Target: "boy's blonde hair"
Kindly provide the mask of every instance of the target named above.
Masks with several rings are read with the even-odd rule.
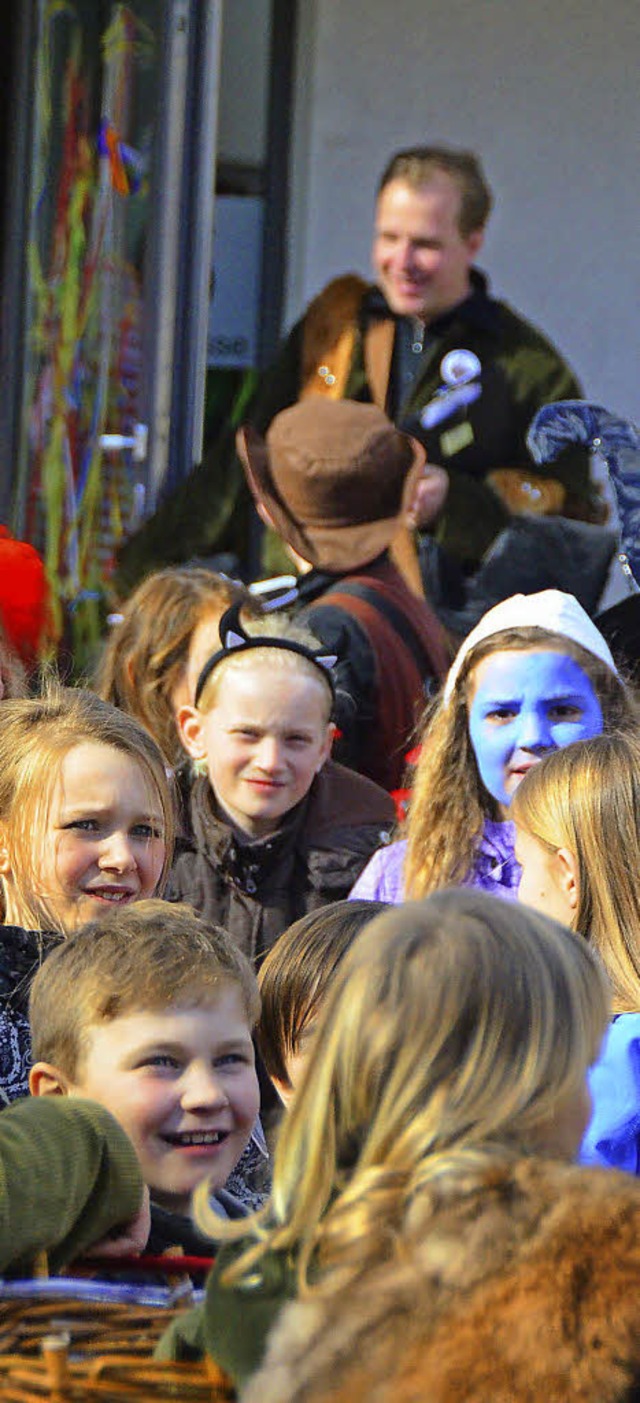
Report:
[[[609,1015],[607,981],[587,943],[549,919],[524,908],[472,890],[452,890],[392,910],[374,919],[348,952],[320,1016],[312,1056],[276,1145],[271,1202],[252,1222],[255,1244],[227,1274],[230,1281],[253,1269],[266,1249],[293,1253],[298,1262],[300,1290],[309,1289],[309,1281],[345,1280],[389,1254],[406,1223],[417,1194],[428,1211],[430,1189],[443,1178],[474,1173],[492,1161],[535,1152],[565,1099],[577,1093],[598,1050]],[[212,1230],[212,1217],[204,1212],[204,1191],[197,1196],[198,1220]]]
[[[418,899],[450,884],[465,880],[471,868],[481,839],[485,818],[494,816],[494,805],[482,783],[469,734],[468,709],[474,670],[482,660],[497,653],[531,649],[553,651],[572,657],[590,679],[602,709],[605,732],[640,724],[640,708],[630,689],[604,662],[568,638],[536,627],[514,628],[495,634],[475,647],[466,658],[448,703],[441,700],[425,715],[420,757],[416,770],[406,824],[407,848],[404,876],[406,895]]]
[[[640,1011],[640,736],[621,733],[582,741],[549,755],[530,771],[516,791],[512,808],[514,822],[550,852],[565,846],[574,856],[578,866],[578,904],[570,924],[598,950],[612,983],[614,1012]]]
[[[312,652],[321,651],[322,645],[309,629],[281,614],[268,614],[257,620],[243,621],[244,633],[250,637],[263,637],[282,642],[282,648],[271,645],[262,649],[258,646],[247,649],[231,649],[216,665],[204,685],[197,704],[199,710],[207,714],[216,704],[222,679],[230,672],[250,671],[258,662],[261,666],[266,662],[271,670],[304,676],[317,683],[326,695],[327,721],[329,721],[333,705],[333,694],[330,680],[322,668],[300,654],[287,647],[287,643],[294,643],[306,648]]]
[[[176,725],[171,698],[188,665],[190,645],[195,631],[202,622],[221,616],[234,603],[241,603],[244,611],[256,617],[261,611],[245,587],[201,567],[172,567],[155,572],[146,578],[124,604],[122,620],[113,629],[105,645],[95,676],[95,689],[102,698],[137,718],[155,738],[171,764],[175,765],[185,758]]]
[[[60,930],[62,926],[53,901],[39,887],[38,862],[40,842],[63,759],[74,747],[88,742],[108,746],[131,758],[140,768],[151,793],[158,799],[163,817],[165,855],[160,887],[164,881],[172,859],[175,824],[174,800],[162,754],[150,735],[134,720],[86,690],[65,688],[50,680],[42,696],[35,698],[18,698],[2,702],[0,733],[0,843],[10,851],[13,875],[20,897],[24,924],[36,929]],[[0,875],[0,920],[5,921],[4,881]]]
[[[239,989],[250,1030],[256,1025],[260,1004],[256,978],[249,963],[223,929],[206,922],[189,906],[150,898],[112,912],[85,925],[49,955],[37,973],[30,992],[30,1019],[34,1061],[47,1061],[75,1082],[81,1072],[91,1028],[109,1023],[128,1014],[143,1012],[164,1013],[186,1008],[209,1008],[229,984]]]

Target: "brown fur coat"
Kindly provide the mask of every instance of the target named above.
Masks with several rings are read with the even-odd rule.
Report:
[[[453,1403],[603,1403],[640,1400],[640,1183],[612,1171],[580,1169],[542,1160],[522,1160],[512,1166],[486,1171],[481,1181],[439,1192],[434,1212],[416,1211],[409,1227],[414,1246],[331,1297],[288,1306],[273,1334],[264,1365],[243,1394],[243,1403]]]

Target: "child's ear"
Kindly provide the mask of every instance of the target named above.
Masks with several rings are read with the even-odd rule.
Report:
[[[69,1095],[71,1083],[68,1078],[57,1068],[51,1064],[44,1062],[37,1062],[32,1068],[29,1075],[29,1092],[33,1096]]]
[[[284,1082],[272,1075],[271,1080],[281,1102],[287,1109],[290,1105],[293,1094],[293,1089],[289,1082]]]
[[[578,879],[578,863],[575,855],[567,847],[556,850],[557,874],[561,889],[566,896],[570,908],[573,912],[577,911],[580,897]]]
[[[190,757],[197,760],[207,757],[203,739],[202,730],[203,716],[194,706],[184,705],[179,709],[177,717],[177,725],[182,742]]]

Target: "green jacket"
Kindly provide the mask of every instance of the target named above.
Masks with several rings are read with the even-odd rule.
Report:
[[[297,1294],[294,1265],[279,1254],[267,1253],[261,1260],[255,1282],[227,1288],[220,1283],[220,1276],[249,1244],[245,1239],[222,1248],[207,1281],[205,1304],[194,1309],[177,1318],[163,1335],[155,1351],[156,1358],[189,1361],[202,1359],[206,1353],[230,1376],[238,1392],[262,1362],[268,1335],[283,1307]]]
[[[34,1257],[46,1250],[54,1271],[81,1255],[117,1226],[123,1226],[139,1212],[142,1195],[142,1181],[135,1152],[124,1132],[104,1108],[92,1102],[65,1098],[36,1098],[19,1101],[0,1113],[0,1272],[11,1268],[12,1275],[29,1273]]]
[[[485,478],[495,468],[524,469],[559,480],[568,491],[568,515],[590,516],[589,458],[584,448],[571,445],[547,468],[533,465],[526,446],[526,434],[532,418],[543,403],[582,396],[580,384],[551,342],[505,303],[488,297],[484,276],[474,272],[472,297],[431,325],[417,374],[405,399],[401,399],[394,416],[399,427],[421,439],[427,450],[427,460],[448,470],[450,491],[433,533],[440,544],[455,558],[475,566],[510,516],[508,511]],[[433,427],[425,428],[420,417],[426,406],[444,401],[442,365],[447,353],[462,349],[476,356],[481,365],[480,394],[470,404],[464,404]],[[344,395],[358,400],[368,397],[366,325],[388,321],[388,313],[377,288],[365,293],[366,316],[356,343]]]
[[[494,468],[532,467],[525,443],[527,427],[536,411],[547,402],[582,396],[580,384],[551,342],[507,305],[488,296],[484,275],[474,271],[472,296],[432,326],[410,394],[393,415],[399,427],[415,433],[425,443],[430,461],[446,468],[451,478],[448,498],[434,534],[442,546],[459,559],[476,564],[510,515],[484,478]],[[315,344],[322,350],[323,308],[331,307],[331,328],[326,337],[337,344],[334,302],[342,284],[355,285],[359,304],[355,321],[345,300],[345,323],[353,332],[351,355],[342,395],[362,402],[373,399],[389,412],[389,391],[396,324],[379,290],[348,276],[326,286],[288,335],[273,365],[260,377],[255,394],[243,417],[263,435],[275,415],[312,389],[327,394],[327,370],[332,371],[332,356],[320,353],[321,368],[313,369],[317,356],[309,354],[307,329],[313,323]],[[229,423],[202,463],[120,549],[114,580],[124,596],[148,571],[233,545],[223,535],[239,493],[248,499],[243,472],[235,453],[235,425]],[[424,431],[418,415],[444,385],[440,369],[446,352],[462,348],[478,356],[482,369],[482,393],[474,403],[461,409],[437,429]],[[546,474],[560,480],[569,491],[570,514],[590,518],[589,457],[583,448],[569,446]],[[378,365],[372,386],[374,358]]]

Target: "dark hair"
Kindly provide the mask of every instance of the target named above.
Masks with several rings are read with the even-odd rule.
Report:
[[[258,975],[262,1007],[256,1034],[262,1056],[269,1075],[288,1087],[287,1059],[297,1051],[302,1035],[316,1014],[344,956],[360,932],[373,918],[387,909],[387,903],[359,900],[334,902],[297,920],[280,936],[266,956]]]
[[[439,146],[416,146],[398,151],[391,158],[384,169],[378,185],[378,196],[392,180],[402,180],[415,189],[427,184],[436,171],[442,171],[456,181],[460,189],[461,201],[459,220],[460,234],[465,237],[485,226],[493,204],[493,197],[478,157],[470,151],[452,149]]]
[[[29,1009],[34,1061],[48,1061],[74,1080],[82,1058],[89,1026],[108,1023],[129,1013],[166,1011],[180,1007],[208,1007],[217,997],[221,988],[230,983],[239,987],[250,1028],[254,1026],[261,1006],[256,979],[250,964],[223,929],[204,920],[190,906],[150,898],[116,910],[84,925],[69,939],[55,949],[40,968],[32,984]]]

